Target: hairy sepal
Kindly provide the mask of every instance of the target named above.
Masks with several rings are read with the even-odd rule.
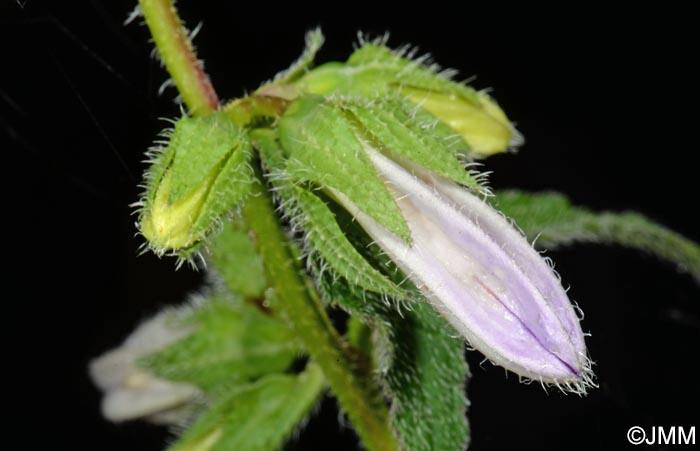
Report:
[[[251,166],[252,148],[246,132],[233,124],[224,113],[219,112],[203,117],[183,117],[176,122],[174,130],[166,135],[167,139],[166,147],[154,150],[151,155],[152,166],[146,176],[147,185],[144,197],[140,203],[139,228],[148,241],[149,248],[159,255],[174,254],[184,258],[192,254],[203,241],[209,236],[249,193],[254,180]]]

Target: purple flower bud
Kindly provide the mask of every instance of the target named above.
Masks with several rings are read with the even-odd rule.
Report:
[[[592,383],[590,365],[578,318],[557,276],[545,261],[517,230],[497,211],[462,187],[417,165],[406,169],[365,144],[365,150],[393,196],[408,224],[412,240],[410,244],[395,235],[360,210],[342,193],[334,191],[334,196],[356,219],[374,240],[410,278],[437,310],[478,350],[495,363],[524,377],[562,386],[581,394]]]

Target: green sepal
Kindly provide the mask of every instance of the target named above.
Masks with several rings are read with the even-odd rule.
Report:
[[[154,374],[167,380],[192,383],[209,392],[227,386],[248,382],[266,374],[286,371],[300,352],[300,346],[289,328],[281,321],[261,311],[257,306],[220,294],[214,294],[206,301],[194,306],[192,312],[183,321],[183,325],[193,327],[193,332],[184,338],[161,350],[139,360],[139,365]]]
[[[226,214],[234,210],[251,192],[251,184],[256,183],[250,163],[253,156],[253,149],[247,135],[242,133],[239,137],[239,144],[229,156],[215,180],[197,221],[194,223],[193,233],[202,235],[218,225],[217,221],[222,221]]]
[[[369,85],[369,81],[380,81],[388,87],[407,86],[429,92],[443,92],[458,96],[464,99],[475,103],[479,101],[477,91],[467,85],[453,81],[449,78],[455,71],[441,71],[437,65],[429,66],[424,65],[426,58],[415,60],[406,57],[408,47],[401,51],[395,52],[385,46],[368,43],[355,50],[347,61],[348,65],[363,73],[360,79],[360,84]]]
[[[299,83],[303,89],[316,94],[327,95],[335,92],[377,97],[400,86],[407,86],[428,91],[447,92],[457,95],[472,102],[478,102],[477,92],[469,86],[455,82],[446,77],[447,72],[440,73],[423,65],[423,60],[414,61],[404,57],[403,52],[394,52],[385,46],[368,43],[355,50],[345,64],[334,62],[323,64],[303,77]]]
[[[368,101],[360,98],[347,98],[337,101],[340,107],[352,113],[366,131],[366,138],[372,141],[373,146],[381,150],[394,160],[406,158],[410,161],[477,191],[483,190],[476,176],[466,170],[458,157],[469,151],[462,144],[461,140],[454,140],[454,133],[444,134],[434,127],[436,123],[433,118],[407,101],[395,96]]]
[[[573,206],[565,196],[557,193],[528,193],[516,191],[500,191],[492,202],[495,207],[511,218],[538,247],[553,248],[577,242],[587,242],[620,245],[637,249],[654,255],[675,264],[679,270],[688,273],[700,283],[700,245],[667,228],[652,221],[640,214],[629,212],[593,212],[584,208]]]
[[[283,174],[285,167],[285,151],[281,146],[279,140],[279,132],[274,129],[256,129],[251,132],[251,138],[255,147],[259,153],[264,167],[270,177],[270,182],[274,185],[281,179],[287,175]]]
[[[389,230],[405,240],[410,242],[410,231],[397,205],[367,156],[360,140],[344,113],[334,105],[317,96],[305,96],[291,104],[279,123],[279,132],[280,142],[287,155],[286,172],[292,181],[308,181],[341,193],[348,197],[356,206]]]
[[[305,48],[300,57],[286,70],[278,74],[273,81],[272,85],[280,85],[290,83],[294,81],[308,71],[314,61],[316,55],[321,48],[325,39],[319,27],[307,32],[305,38]]]
[[[268,375],[255,382],[240,386],[219,394],[211,406],[168,450],[172,451],[267,451],[281,448],[284,443],[299,427],[309,415],[318,401],[325,387],[323,374],[317,365],[310,363],[303,372],[297,375],[283,374]]]
[[[212,241],[209,254],[211,265],[221,278],[230,292],[249,298],[258,299],[264,298],[264,292],[267,286],[261,258],[255,249],[255,245],[244,222],[241,218],[234,218],[225,223],[222,229]]]
[[[252,146],[245,131],[233,124],[223,112],[217,112],[207,116],[197,117],[184,117],[177,121],[173,131],[165,136],[170,138],[163,152],[152,154],[152,167],[147,173],[146,178],[148,185],[144,199],[141,203],[140,230],[149,242],[149,246],[159,255],[171,250],[183,258],[193,252],[196,248],[249,193],[254,182],[250,160],[252,156]]]
[[[238,128],[222,113],[214,113],[210,115],[195,117],[184,117],[176,122],[168,147],[172,147],[174,156],[170,169],[172,173],[172,179],[169,196],[169,202],[174,203],[202,183],[212,170],[224,162],[245,137],[242,131]]]
[[[458,136],[469,150],[469,157],[484,157],[522,144],[522,136],[517,132],[496,102],[485,93],[477,91],[465,84],[452,81],[455,71],[442,70],[435,64],[427,65],[427,58],[410,59],[412,55],[408,47],[396,52],[376,43],[366,43],[354,52],[345,64],[329,63],[310,71],[295,84],[297,91],[324,95],[339,94],[377,98],[398,94],[409,100],[439,123],[438,128],[449,131]]]
[[[301,185],[295,185],[287,178],[285,172],[271,177],[276,192],[280,198],[286,214],[291,220],[293,228],[302,228],[304,236],[303,246],[307,252],[318,254],[336,275],[343,277],[350,283],[366,290],[393,297],[403,298],[407,293],[369,263],[366,255],[361,255],[348,238],[348,231],[342,229],[338,223],[336,215],[329,205],[315,193]],[[273,130],[259,130],[253,133],[253,139],[261,154],[266,167],[271,171],[283,165],[283,152]]]
[[[348,240],[345,234],[338,224],[334,215],[325,202],[308,190],[298,186],[293,188],[293,196],[301,215],[300,219],[303,225],[308,240],[314,251],[316,251],[335,272],[346,279],[351,283],[363,289],[373,291],[380,294],[401,298],[405,296],[405,292],[397,286],[371,265],[367,261],[353,246]]]

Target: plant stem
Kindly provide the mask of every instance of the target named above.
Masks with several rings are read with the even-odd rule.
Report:
[[[332,325],[314,290],[302,274],[293,255],[287,238],[280,224],[264,180],[258,167],[259,184],[256,193],[248,198],[243,208],[244,218],[256,238],[258,249],[262,257],[268,283],[271,289],[274,306],[290,324],[302,341],[308,353],[320,367],[344,410],[348,415],[365,446],[372,451],[392,451],[399,449],[389,428],[387,408],[372,380],[361,377],[353,370],[352,362],[345,350],[347,346]],[[145,18],[164,63],[193,115],[207,114],[219,108],[218,98],[194,53],[189,39],[182,25],[171,0],[139,0]],[[250,108],[275,107],[259,98],[260,102],[250,104]],[[247,120],[247,114],[242,114],[240,119]],[[240,108],[249,105],[242,102]]]
[[[293,328],[311,356],[320,366],[334,393],[368,449],[379,451],[388,451],[398,449],[388,426],[388,412],[379,393],[373,386],[372,381],[363,382],[353,370],[351,362],[344,350],[347,346],[332,325],[317,297],[307,289],[287,242],[287,238],[278,221],[269,193],[264,185],[260,185],[256,193],[247,200],[242,213],[255,237],[258,249],[263,259],[266,275],[272,291],[273,309],[281,313]]]
[[[161,58],[185,102],[192,114],[205,114],[218,108],[219,104],[218,98],[208,78],[195,54],[187,32],[182,25],[172,0],[139,0],[140,6]]]

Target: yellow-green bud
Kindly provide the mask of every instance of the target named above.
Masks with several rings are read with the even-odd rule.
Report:
[[[410,87],[401,87],[399,91],[412,102],[417,104],[456,131],[470,147],[471,151],[480,156],[486,156],[505,151],[509,146],[520,143],[521,136],[514,129],[503,111],[493,99],[483,92],[476,93],[475,99],[468,99],[451,92],[431,92]]]
[[[302,92],[325,95],[336,93],[367,97],[379,97],[399,94],[429,113],[450,129],[460,135],[474,156],[486,156],[505,151],[522,143],[522,136],[517,132],[496,102],[483,92],[479,92],[464,84],[453,81],[442,72],[437,72],[434,67],[424,65],[422,60],[414,61],[405,57],[404,52],[394,52],[383,46],[369,43],[362,46],[353,53],[346,63],[328,63],[311,70],[296,83],[296,87]]]
[[[249,192],[253,178],[249,160],[252,154],[252,147],[245,131],[233,124],[225,113],[218,112],[208,116],[194,118],[184,117],[177,121],[166,148],[155,157],[147,177],[148,187],[145,198],[141,203],[140,229],[152,249],[158,254],[173,252],[186,257],[219,224],[224,216],[235,208]]]
[[[145,238],[155,247],[161,249],[178,249],[189,248],[198,241],[198,235],[192,233],[194,224],[202,208],[206,194],[215,178],[215,174],[207,178],[196,188],[176,202],[170,203],[169,196],[172,175],[172,171],[168,169],[158,188],[151,209],[143,217],[141,224],[141,231]]]

